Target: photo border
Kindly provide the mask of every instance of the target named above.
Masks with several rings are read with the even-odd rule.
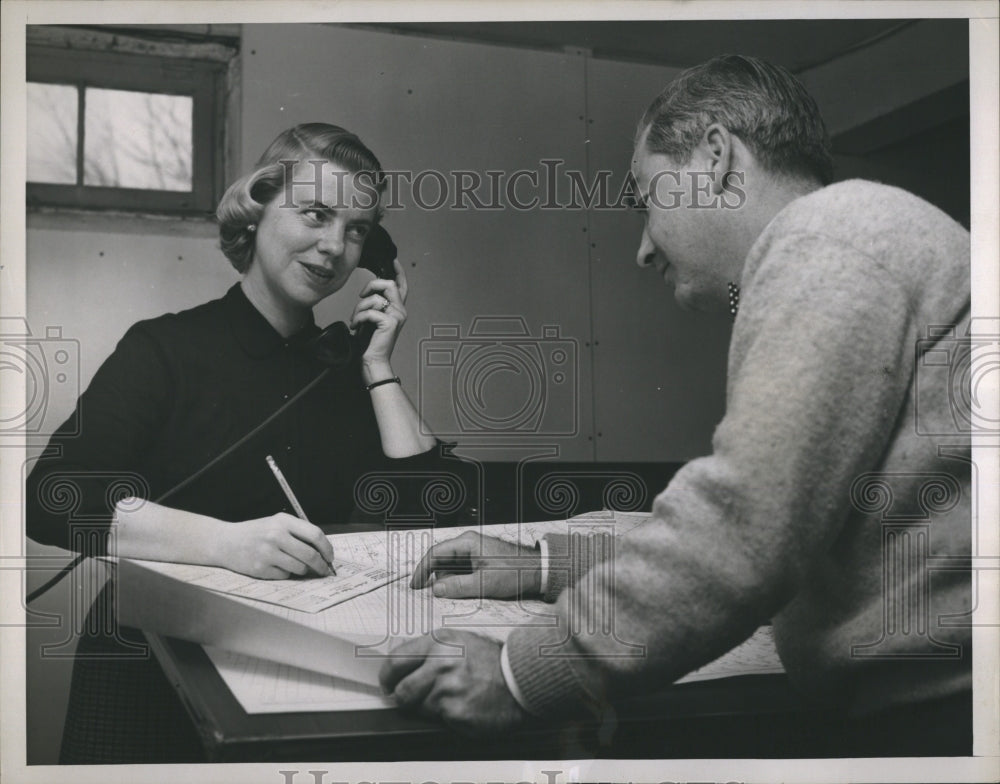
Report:
[[[368,2],[332,3],[300,2],[10,2],[2,3],[2,136],[0,142],[0,213],[0,314],[25,315],[25,206],[23,198],[25,179],[24,78],[25,24],[170,23],[296,22],[485,21],[592,19],[725,19],[949,17],[970,19],[972,207],[973,317],[1000,315],[1000,274],[997,269],[998,243],[998,69],[997,44],[1000,33],[994,2],[827,2],[806,4],[795,2],[633,2],[428,2],[424,3]],[[979,758],[826,760],[820,766],[809,760],[582,760],[328,764],[327,781],[535,781],[552,784],[548,771],[562,771],[557,784],[567,781],[764,781],[780,779],[787,781],[978,781],[997,776],[997,757]],[[58,778],[82,782],[130,781],[253,782],[286,784],[280,770],[300,769],[299,781],[310,781],[304,772],[324,767],[317,764],[271,764],[74,767],[25,766],[25,628],[5,625],[0,630],[0,754],[5,782],[48,782]],[[975,700],[975,753],[997,753],[997,655],[1000,637],[997,622],[998,571],[980,572],[982,594],[993,602],[976,610],[973,634],[975,695],[992,695],[993,701]],[[20,449],[0,448],[0,514],[0,557],[16,557],[22,554]],[[19,602],[23,572],[4,567],[0,572],[0,623],[16,623],[25,616]],[[973,454],[982,475],[1000,476],[1000,455],[995,447],[977,445]],[[982,521],[1000,520],[996,488],[979,487],[979,507]],[[979,530],[982,553],[999,554],[997,527],[985,524]],[[0,389],[3,407],[24,405],[24,389]],[[992,388],[990,405],[997,406],[997,390]]]

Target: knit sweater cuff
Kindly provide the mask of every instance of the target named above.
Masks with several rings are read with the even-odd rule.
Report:
[[[610,557],[613,551],[612,537],[606,534],[584,535],[574,533],[569,535],[552,533],[545,536],[548,552],[548,578],[542,597],[545,602],[555,602],[564,589],[574,584],[598,562]]]
[[[557,628],[516,629],[508,639],[505,646],[512,677],[524,708],[530,713],[537,716],[552,716],[579,715],[580,711],[586,704],[586,693],[565,652],[566,646],[566,632]]]
[[[570,583],[569,554],[569,536],[562,534],[548,534],[544,537],[547,549],[547,578],[542,595],[543,600],[550,603],[555,602],[560,594]]]

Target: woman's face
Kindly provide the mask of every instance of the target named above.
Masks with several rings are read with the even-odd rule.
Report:
[[[243,281],[284,313],[296,313],[309,309],[342,287],[358,265],[365,237],[376,221],[377,198],[373,190],[355,174],[332,162],[307,161],[286,169],[288,180],[286,187],[267,204],[257,225],[254,255]]]

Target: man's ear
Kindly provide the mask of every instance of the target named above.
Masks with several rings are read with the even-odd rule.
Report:
[[[702,151],[708,171],[711,175],[711,182],[712,194],[721,195],[725,189],[726,176],[732,169],[734,154],[734,137],[725,127],[717,123],[713,123],[706,129],[701,142]]]

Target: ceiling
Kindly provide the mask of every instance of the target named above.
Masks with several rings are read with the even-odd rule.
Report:
[[[567,47],[587,49],[595,57],[682,67],[692,66],[719,54],[734,52],[757,56],[782,65],[794,72],[802,71],[892,34],[913,21],[896,19],[783,20],[714,21],[616,21],[425,23],[399,23],[352,25],[401,33],[561,51]],[[966,25],[965,19],[943,21]]]

